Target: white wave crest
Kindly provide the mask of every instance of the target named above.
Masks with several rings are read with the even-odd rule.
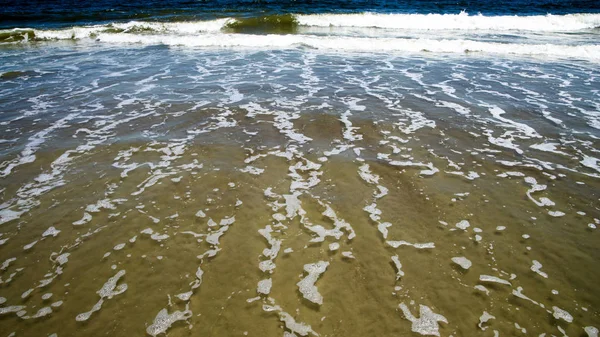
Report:
[[[351,27],[424,30],[485,30],[506,31],[510,30],[525,31],[560,32],[584,30],[600,27],[600,14],[584,14],[521,16],[494,16],[472,15],[463,12],[459,14],[381,14],[375,13],[298,15],[297,19],[300,25],[320,27]]]
[[[373,38],[299,35],[254,35],[232,34],[207,34],[196,36],[151,35],[131,34],[101,34],[96,38],[100,41],[109,43],[140,44],[201,47],[218,47],[227,48],[236,47],[259,48],[293,48],[301,46],[323,50],[382,52],[412,52],[451,53],[477,53],[569,58],[578,58],[599,62],[600,58],[600,45],[581,45],[577,46],[550,44],[515,44],[484,42],[460,39],[456,40],[446,39]]]
[[[372,13],[350,14],[323,14],[297,15],[296,18],[300,26],[311,27],[335,27],[378,28],[394,30],[443,31],[449,30],[476,31],[484,30],[493,31],[565,32],[578,31],[600,27],[600,14],[583,14],[524,16],[495,16],[469,15],[463,12],[459,14],[384,14]],[[215,20],[180,22],[155,22],[135,21],[89,26],[77,26],[65,29],[54,30],[22,29],[0,30],[0,33],[14,32],[32,30],[38,39],[80,39],[90,37],[117,29],[125,33],[133,33],[144,31],[149,34],[191,35],[191,34],[220,32],[234,18],[224,18]]]
[[[83,26],[77,26],[64,29],[52,30],[48,30],[32,29],[37,39],[42,39],[49,40],[80,39],[92,37],[102,33],[110,32],[116,30],[125,33],[132,33],[144,31],[150,34],[169,34],[178,35],[182,34],[187,35],[202,33],[218,32],[232,19],[217,19],[219,20],[180,22],[155,22],[133,21],[122,23],[112,23],[103,25]],[[15,32],[29,30],[31,29],[13,29],[0,32]]]
[[[122,29],[126,32],[133,30],[150,30],[154,32],[192,34],[202,32],[219,32],[225,25],[228,22],[233,19],[224,18],[226,19],[221,19],[205,21],[175,22],[155,22],[133,21],[125,23],[113,23],[112,26],[118,29]]]
[[[196,47],[294,48],[300,46],[324,50],[380,52],[392,52],[471,53],[583,59],[600,62],[600,45],[593,38],[596,34],[576,34],[573,38],[552,31],[563,32],[600,27],[600,14],[574,14],[558,16],[554,15],[521,17],[517,16],[489,16],[461,14],[382,14],[364,13],[360,14],[310,15],[297,15],[300,26],[340,26],[341,36],[332,29],[332,35],[313,34],[300,30],[298,34],[279,35],[229,34],[222,30],[233,19],[229,18],[204,21],[176,22],[152,22],[136,21],[90,26],[78,26],[60,30],[16,29],[1,32],[20,34],[27,31],[34,31],[36,39],[55,40],[71,39],[80,40],[92,38],[104,43],[189,46]],[[496,31],[507,30],[521,30],[528,33],[518,34],[519,38],[481,39],[478,32],[487,29]],[[343,27],[377,27],[393,30],[401,30],[402,34],[360,34],[360,29],[353,29],[351,35],[345,35]],[[432,29],[436,34],[422,33]],[[442,34],[448,30],[452,33]]]

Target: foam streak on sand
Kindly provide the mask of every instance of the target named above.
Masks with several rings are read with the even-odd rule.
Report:
[[[418,318],[413,315],[407,305],[402,302],[399,306],[403,314],[406,319],[412,322],[412,331],[418,333],[422,335],[429,335],[440,336],[439,330],[439,326],[438,322],[442,322],[448,324],[448,320],[443,316],[439,314],[434,313],[430,308],[424,305],[419,306],[420,313]]]
[[[90,311],[82,313],[76,316],[76,320],[80,322],[88,320],[93,313],[100,310],[105,299],[110,299],[115,296],[124,293],[128,288],[127,284],[124,283],[117,285],[118,281],[125,275],[125,271],[121,270],[114,276],[109,279],[97,293],[100,297],[100,299],[93,307]]]
[[[324,261],[320,261],[312,264],[306,264],[303,270],[309,274],[299,282],[297,283],[299,290],[303,295],[304,298],[316,304],[322,305],[323,301],[323,296],[319,293],[317,288],[315,284],[317,280],[325,271],[329,265],[329,262]]]

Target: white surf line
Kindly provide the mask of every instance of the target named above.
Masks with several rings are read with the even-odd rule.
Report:
[[[304,52],[306,53],[302,53],[302,61],[303,65],[301,68],[301,72],[299,76],[304,79],[302,85],[302,89],[306,90],[308,94],[297,97],[302,100],[312,97],[324,87],[319,87],[320,79],[315,74],[312,67],[316,62],[316,54],[308,52]]]
[[[326,14],[314,14],[296,15],[299,25],[320,27],[373,28],[404,30],[446,31],[451,30],[486,31],[490,30],[499,31],[515,31],[552,32],[577,31],[596,27],[600,19],[598,14],[577,14],[555,15],[550,16],[544,15],[524,16],[526,17],[504,15],[496,16],[473,15],[463,11],[456,14],[406,14],[396,13],[392,14],[374,13]]]
[[[448,157],[436,154],[433,149],[427,151],[437,158],[445,160],[448,162],[448,166],[457,171],[444,170],[444,173],[452,175],[462,176],[464,178],[471,181],[480,178],[480,176],[477,172],[473,171],[467,171],[469,172],[462,171],[461,165],[465,164],[460,162],[460,165],[455,162]]]
[[[336,139],[336,140],[339,144],[331,150],[322,152],[326,156],[319,159],[322,161],[327,161],[328,157],[340,154],[350,149],[355,147],[355,141],[364,139],[362,135],[357,133],[360,128],[354,126],[350,119],[352,115],[351,111],[364,111],[366,107],[357,103],[364,99],[350,97],[343,100],[343,103],[348,106],[348,110],[341,114],[339,120],[345,126],[342,130],[342,136],[345,142],[342,142]],[[360,157],[360,151],[354,153],[358,156],[357,160],[362,161]]]
[[[533,128],[526,124],[517,122],[502,116],[507,112],[495,105],[491,105],[487,103],[480,101],[480,106],[487,108],[489,112],[495,120],[500,122],[499,127],[509,127],[515,131],[505,130],[502,136],[498,137],[493,136],[493,130],[488,129],[486,134],[490,143],[499,146],[515,150],[518,154],[522,154],[523,152],[518,145],[513,144],[514,138],[527,139],[542,138],[542,136]]]
[[[381,233],[383,239],[387,240],[388,234],[388,228],[392,226],[392,224],[388,222],[380,222],[380,216],[382,212],[377,207],[376,201],[386,195],[388,191],[387,188],[379,184],[381,178],[378,175],[371,172],[369,164],[364,164],[359,167],[358,174],[364,181],[371,185],[376,185],[377,190],[373,192],[373,202],[363,209],[369,214],[370,219],[377,224],[378,231]],[[398,255],[394,255],[390,257],[396,269],[396,282],[398,282],[405,274],[402,268],[402,264]],[[387,244],[397,249],[396,243],[403,243],[414,246],[416,248],[432,248],[434,247],[433,243],[423,244],[412,244],[402,241],[386,241]]]
[[[98,233],[107,226],[102,226],[79,236],[75,239],[73,243],[61,246],[61,250],[57,253],[53,251],[48,258],[52,265],[51,270],[45,273],[42,279],[35,282],[36,284],[21,296],[24,299],[28,298],[34,290],[45,288],[51,284],[57,277],[63,273],[63,269],[69,260],[70,255],[69,251],[78,246],[88,238],[93,235]],[[32,316],[23,316],[27,313],[25,311],[19,312],[23,319],[34,318],[38,318],[42,314],[44,316],[52,313],[51,308],[57,308],[63,304],[63,300],[58,300],[49,307],[42,308],[38,313]],[[53,227],[49,227],[42,235],[42,239],[34,242],[43,241],[46,237],[59,235],[61,231]],[[13,273],[10,279],[4,281],[5,284],[9,283],[16,274],[17,273]],[[25,268],[17,268],[18,273]],[[26,246],[33,246],[32,243]]]
[[[23,214],[38,206],[40,202],[36,198],[55,188],[65,185],[66,183],[63,178],[73,160],[88,153],[97,146],[105,142],[113,137],[112,131],[118,126],[122,124],[128,123],[136,119],[146,117],[155,113],[154,110],[146,113],[130,113],[124,119],[119,119],[122,113],[113,116],[116,120],[106,124],[101,128],[90,132],[86,135],[87,142],[72,150],[67,150],[50,164],[51,170],[46,173],[42,173],[35,178],[33,182],[28,183],[23,186],[16,192],[16,196],[3,204],[3,208],[0,211],[0,225],[9,221],[17,219]]]
[[[266,227],[258,231],[267,241],[270,247],[263,250],[262,257],[266,257],[268,260],[263,260],[259,263],[258,267],[263,273],[271,275],[276,267],[274,260],[278,255],[281,248],[282,240],[276,238],[272,235],[274,231],[270,224],[266,226]],[[257,292],[262,295],[269,295],[271,288],[271,278],[269,277],[268,279],[264,279],[259,282],[257,288]]]
[[[573,316],[567,311],[557,306],[552,306],[551,310],[547,308],[547,306],[540,302],[534,300],[527,296],[523,294],[523,288],[519,285],[516,290],[512,289],[512,295],[521,299],[528,301],[537,306],[543,309],[549,314],[553,315],[556,320],[562,320],[567,323],[573,323]]]
[[[68,261],[68,257],[72,254],[68,252],[85,242],[89,237],[100,232],[106,226],[102,226],[79,236],[75,238],[74,242],[62,246],[59,253],[53,252],[50,254],[49,259],[53,263],[52,270],[45,274],[44,279],[37,281],[38,285],[31,289],[32,292],[36,288],[44,288],[51,284],[57,277],[63,273],[63,267]],[[115,204],[120,204],[127,200],[125,199],[106,199],[99,200],[96,204],[87,205],[85,214],[98,212],[102,209],[116,209]],[[42,241],[48,236],[57,236],[61,231],[53,227],[49,227],[42,235]],[[108,197],[114,193],[115,185],[110,185],[104,195]],[[33,244],[30,244],[23,248],[27,250],[32,248]],[[38,242],[35,240],[34,244]]]
[[[68,123],[81,115],[77,113],[71,113],[42,130],[33,135],[28,138],[29,142],[26,144],[24,149],[20,152],[16,158],[4,162],[0,164],[0,178],[4,178],[10,175],[13,169],[24,164],[32,163],[37,159],[35,154],[39,148],[43,145],[48,138],[54,131],[71,126]]]
[[[305,212],[298,197],[302,192],[296,191],[292,194],[287,194],[281,195],[274,193],[270,187],[264,191],[265,197],[271,201],[266,204],[272,208],[273,212],[272,217],[276,222],[273,226],[269,225],[258,231],[267,241],[270,247],[263,250],[262,256],[267,257],[267,260],[262,260],[259,264],[259,268],[263,273],[268,274],[268,278],[264,278],[258,282],[256,292],[260,296],[246,300],[252,302],[258,299],[262,299],[262,310],[266,312],[277,312],[280,320],[284,323],[286,329],[297,335],[307,336],[309,333],[318,336],[311,326],[301,322],[297,322],[293,317],[276,304],[274,299],[267,296],[270,294],[272,286],[272,275],[276,265],[274,261],[278,255],[283,241],[272,236],[274,232],[273,227],[283,234],[288,227],[281,222],[288,220],[290,221],[299,215],[301,223],[306,223]]]
[[[160,148],[154,148],[153,145],[163,145],[161,144],[151,144],[143,150],[146,152],[151,151],[163,153],[160,163],[154,164],[150,162],[146,164],[150,167],[149,175],[144,181],[137,185],[138,190],[131,193],[132,196],[136,196],[141,194],[148,188],[154,185],[162,179],[180,173],[172,165],[173,161],[180,159],[185,152],[186,146],[189,142],[195,138],[195,135],[188,135],[188,137],[165,144],[165,146]]]
[[[178,157],[177,155],[182,153],[184,146],[178,142],[174,144],[166,144],[168,145],[155,151],[163,152],[165,155],[160,158],[165,162],[171,163],[170,162]],[[96,204],[89,205],[86,207],[86,211],[93,212],[97,212],[102,208],[113,209],[115,208],[112,200],[108,199],[98,200]],[[215,240],[211,243],[218,243],[218,238],[229,228],[230,221],[225,221],[225,225],[221,227],[219,232],[210,237]],[[217,246],[206,253],[210,256],[215,256],[219,249]],[[181,165],[180,168],[189,169],[201,167],[201,165]],[[53,278],[40,281],[40,286],[45,286],[51,282],[54,278]],[[110,187],[106,194],[108,197],[119,185]],[[76,243],[71,246],[72,247],[79,245],[82,241],[78,237]],[[95,231],[82,236],[88,236],[97,233],[100,229],[100,228]],[[192,289],[196,289],[200,284],[196,282],[196,284],[192,285]],[[186,293],[180,296],[182,299],[190,296]],[[114,199],[120,203],[126,199]],[[83,220],[89,218],[85,215],[90,213],[85,212]],[[189,137],[184,140],[185,141],[193,139]],[[197,274],[197,275],[201,275],[201,268]],[[116,157],[118,158],[123,155],[121,153]]]
[[[266,312],[275,312],[278,314],[279,318],[284,324],[285,328],[291,331],[291,335],[286,332],[285,331],[284,336],[293,336],[297,334],[301,336],[306,336],[310,334],[316,336],[320,335],[314,331],[311,326],[307,324],[302,322],[298,322],[288,313],[284,311],[279,305],[275,305],[275,301],[271,298],[269,298],[271,304],[263,304],[262,309]]]
[[[536,179],[528,176],[523,179],[528,184],[532,186],[526,193],[527,197],[532,201],[538,206],[543,207],[550,206],[554,206],[555,204],[553,201],[546,197],[542,197],[537,200],[533,198],[532,193],[539,192],[546,190],[547,186],[546,185],[538,184]]]
[[[518,31],[539,32],[573,32],[595,28],[598,24],[598,14],[589,13],[583,14],[512,16],[505,15],[495,16],[476,15],[465,12],[453,14],[409,14],[393,13],[365,13],[331,14],[303,14],[294,15],[294,19],[303,27],[323,27],[330,28],[355,29],[360,30],[361,28],[409,31],[446,31],[450,30],[472,32],[484,31],[505,32]],[[157,22],[141,21],[115,22],[86,26],[77,26],[66,29],[43,29],[21,28],[10,30],[19,34],[23,34],[29,31],[33,31],[36,37],[42,39],[81,39],[106,33],[110,35],[131,35],[139,30],[150,31],[150,35],[181,36],[196,36],[200,33],[214,35],[221,32],[227,24],[238,22],[237,18],[228,17],[219,19],[182,22]],[[113,27],[124,31],[117,33],[110,32]]]
[[[101,209],[116,210],[116,205],[121,204],[128,199],[109,199],[108,197],[113,194],[115,190],[119,187],[123,180],[118,184],[113,184],[109,186],[105,192],[105,199],[98,200],[95,204],[91,204],[86,207],[83,218],[80,220],[73,223],[75,225],[82,225],[88,222],[92,219],[91,213],[98,213]],[[65,257],[65,254],[70,255],[69,253],[65,253],[56,258],[60,263],[59,267],[55,266],[56,270],[55,275],[52,277],[44,279],[38,282],[41,284],[37,287],[44,287],[51,283],[56,277],[58,275],[62,273],[62,266],[68,259],[65,260],[60,257]],[[87,238],[99,232],[102,228],[102,227],[92,232],[89,232],[80,236],[75,239],[75,242],[67,246],[63,246],[63,248],[71,249],[78,246],[84,242],[83,238]],[[154,233],[150,230],[150,234],[152,234],[152,238],[156,240],[161,240],[165,237]],[[167,155],[172,154],[168,147],[161,149]],[[54,256],[58,254],[52,252],[50,259]],[[121,157],[123,153],[120,153],[117,158]],[[221,232],[219,236],[223,234]]]
[[[288,113],[281,111],[276,111],[274,119],[274,126],[278,129],[280,133],[284,135],[292,141],[302,144],[306,143],[312,140],[312,139],[299,132],[295,129],[292,121],[296,119],[300,118],[300,114],[296,112]]]
[[[196,235],[205,237],[205,240],[211,247],[203,253],[197,256],[200,262],[195,273],[195,279],[189,285],[189,291],[181,293],[175,295],[176,298],[185,303],[185,309],[182,311],[175,310],[171,315],[166,308],[161,309],[154,319],[153,323],[146,328],[146,333],[152,336],[156,336],[167,332],[173,323],[180,321],[186,321],[192,316],[192,312],[189,308],[193,295],[202,284],[204,272],[201,267],[205,263],[204,258],[213,258],[221,251],[219,239],[228,231],[235,221],[235,215],[221,219],[218,224],[209,218],[209,224],[211,221],[215,223],[208,226],[209,232]],[[217,230],[212,230],[211,227],[217,227]],[[172,306],[169,296],[169,306]]]
[[[128,288],[127,283],[122,283],[117,285],[118,281],[126,274],[125,270],[120,270],[119,272],[108,280],[97,293],[100,297],[100,300],[94,305],[90,311],[81,313],[76,316],[76,321],[80,322],[87,321],[93,313],[100,310],[103,304],[106,299],[110,299],[115,296],[124,293]]]
[[[271,216],[276,222],[273,226],[269,225],[258,231],[267,241],[270,247],[263,250],[263,256],[269,259],[259,262],[259,268],[264,273],[272,274],[276,266],[274,261],[281,249],[282,241],[273,237],[274,228],[283,233],[288,227],[281,222],[292,221],[295,217],[300,217],[300,222],[304,227],[317,234],[317,237],[312,238],[310,242],[323,242],[326,236],[332,236],[338,241],[343,235],[343,230],[348,231],[348,239],[355,238],[355,232],[349,224],[335,214],[331,206],[313,196],[309,191],[320,182],[322,164],[315,163],[304,157],[297,149],[296,145],[287,145],[285,151],[271,151],[267,154],[285,158],[290,164],[288,169],[291,180],[289,188],[290,194],[278,194],[273,192],[271,187],[264,190],[264,195],[270,200],[268,204],[275,213]],[[310,326],[303,323],[298,324],[280,307],[274,304],[275,300],[266,296],[270,293],[273,282],[270,276],[259,281],[257,285],[257,292],[259,296],[248,300],[250,302],[262,298],[264,311],[277,311],[281,319],[289,330],[304,336],[310,333],[317,335]],[[331,219],[334,225],[334,229],[326,229],[320,225],[313,225],[306,216],[306,212],[303,208],[299,197],[303,195],[315,200],[325,209],[323,215]],[[322,295],[313,292],[309,282],[301,280],[298,284],[301,293],[317,304],[322,303]],[[330,250],[336,251],[339,247],[339,243],[335,242],[329,245]],[[262,155],[254,155],[246,160],[253,161],[264,156]],[[330,264],[323,260],[319,265],[325,263]],[[319,275],[325,271],[320,269]]]
[[[377,207],[376,201],[388,194],[388,189],[382,185],[379,184],[380,177],[378,175],[371,172],[369,164],[364,164],[359,167],[358,172],[359,176],[366,182],[371,185],[376,185],[377,190],[373,192],[373,198],[372,203],[364,207],[363,210],[368,213],[371,220],[377,224],[377,227],[383,238],[383,239],[387,239],[388,233],[387,227],[389,227],[393,225],[387,222],[382,223],[378,220],[380,220],[381,211]]]
[[[123,180],[121,180],[119,184],[110,185],[105,192],[105,198],[97,201],[95,204],[88,205],[85,209],[84,215],[82,219],[74,222],[73,225],[79,226],[87,223],[93,219],[90,213],[98,213],[101,209],[116,210],[116,204],[121,204],[128,200],[126,199],[112,199],[106,198],[114,193],[115,190],[119,187]],[[98,233],[101,228],[83,235],[76,238],[74,243],[69,246],[64,246],[70,249],[76,247],[85,242],[84,237],[88,238],[92,235]],[[40,286],[47,286],[56,276],[40,281]],[[168,147],[161,149],[167,155],[172,154]],[[57,275],[61,273],[62,263],[57,272]],[[123,153],[120,153],[117,158],[121,157]],[[166,159],[164,155],[162,159]]]
[[[401,114],[405,118],[403,118],[398,122],[393,124],[398,128],[398,130],[407,135],[412,134],[421,129],[426,127],[429,128],[436,128],[436,124],[435,121],[429,119],[421,112],[415,111],[408,109],[403,108],[399,109]]]
[[[581,165],[588,168],[600,173],[600,159],[581,153],[580,154],[583,158],[580,162]],[[595,175],[596,177],[599,175]]]
[[[146,165],[150,167],[150,172],[148,178],[138,185],[138,190],[130,194],[136,196],[144,192],[146,188],[153,186],[163,179],[178,174],[180,171],[176,168],[188,171],[194,169],[199,169],[204,167],[195,160],[189,164],[180,165],[179,167],[173,167],[172,162],[181,158],[187,149],[187,145],[191,142],[200,134],[208,133],[223,128],[229,128],[237,126],[237,122],[234,119],[226,120],[232,114],[230,110],[225,110],[212,117],[213,121],[202,128],[193,130],[188,130],[188,136],[180,139],[175,139],[167,143],[152,142],[143,151],[150,151],[162,153],[161,160],[157,163],[148,162],[140,164],[135,163],[127,164],[117,162],[120,160],[127,160],[131,158],[132,153],[140,150],[130,149],[131,152],[120,153],[115,160],[113,166],[125,169],[121,174],[122,179],[127,177],[127,173],[131,171]],[[164,147],[156,147],[156,145],[164,145]]]
[[[288,176],[292,177],[292,181],[290,187],[290,191],[294,192],[298,190],[309,190],[313,187],[317,185],[320,181],[319,177],[324,173],[318,170],[323,166],[304,158],[302,160],[298,161],[295,165],[289,166],[289,172]],[[303,177],[299,172],[303,173],[308,172],[308,179],[303,178]]]
[[[166,332],[170,328],[172,324],[178,321],[186,321],[192,317],[192,312],[189,308],[189,304],[187,303],[184,311],[175,310],[171,315],[166,308],[161,309],[154,319],[153,323],[147,327],[146,332],[149,335],[155,337]],[[191,329],[191,324],[188,324],[190,327]]]
[[[389,165],[403,167],[413,167],[422,168],[422,170],[418,173],[422,176],[431,176],[439,172],[438,168],[434,166],[432,162],[427,163],[412,161],[412,156],[406,155],[400,155],[405,160],[395,160],[390,158],[391,154],[381,153],[377,153],[377,159],[386,161]],[[390,143],[390,139],[396,141],[403,143],[409,142],[397,136],[388,136],[389,132],[383,131],[382,132],[384,140],[380,141],[380,144],[386,145]],[[396,154],[400,153],[401,149],[391,143],[393,150],[393,154]],[[433,153],[436,157],[435,153]]]
[[[388,163],[393,166],[410,167],[419,167],[426,168],[420,171],[420,175],[426,176],[430,176],[440,171],[430,162],[431,163],[427,163],[408,161],[404,161],[392,160],[388,162]]]
[[[356,237],[356,233],[350,224],[343,219],[339,217],[336,213],[332,208],[330,204],[328,204],[321,200],[317,199],[320,205],[326,209],[321,214],[328,218],[333,222],[334,228],[326,231],[326,232],[319,236],[319,238],[327,236],[332,236],[338,241],[341,239],[344,233],[343,230],[347,233],[347,239],[352,240]],[[313,242],[313,240],[310,241]]]

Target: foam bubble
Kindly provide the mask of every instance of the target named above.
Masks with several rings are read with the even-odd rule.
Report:
[[[276,268],[276,266],[273,262],[272,260],[264,260],[266,261],[261,261],[259,264],[259,269],[264,272],[269,272]]]
[[[189,310],[186,304],[186,310],[182,311],[176,311],[171,314],[168,313],[167,309],[163,309],[159,311],[152,324],[146,328],[146,333],[154,337],[166,332],[171,326],[173,324],[178,321],[184,321],[188,319],[192,316],[192,312]]]
[[[411,246],[412,246],[419,249],[431,249],[435,248],[435,244],[433,242],[425,243],[410,243],[406,241],[386,241],[386,243],[394,248],[397,248],[404,245]]]
[[[376,221],[380,220],[380,216],[382,212],[377,208],[377,204],[375,203],[371,203],[373,204],[368,205],[363,208],[366,212],[370,214],[370,218],[374,221]]]
[[[61,266],[67,263],[68,261],[68,257],[72,254],[68,253],[64,253],[56,257],[55,261]]]
[[[455,225],[455,226],[460,229],[465,230],[469,227],[470,227],[470,225],[469,221],[465,220],[462,220]]]
[[[323,296],[319,293],[315,284],[320,275],[325,272],[325,271],[329,265],[329,262],[324,261],[320,261],[316,263],[304,265],[304,271],[308,273],[306,277],[297,283],[299,290],[303,295],[304,298],[316,304],[322,305],[323,301]]]
[[[397,272],[396,275],[396,280],[398,280],[402,277],[404,276],[404,272],[402,270],[402,265],[397,254],[391,257]]]
[[[10,306],[6,307],[1,307],[0,310],[0,315],[6,314],[9,313],[15,313],[20,311],[26,308],[26,306]]]
[[[584,166],[592,169],[600,173],[600,160],[596,158],[590,156],[584,155],[583,158],[580,163]]]
[[[375,174],[372,173],[368,164],[363,164],[363,165],[359,167],[359,174],[362,179],[367,182],[371,184],[377,184],[379,181],[379,176]]]
[[[570,323],[573,321],[573,317],[566,311],[556,306],[554,306],[552,307],[553,311],[553,317],[558,320],[559,319],[561,319],[568,323]]]
[[[174,296],[177,297],[177,298],[183,301],[189,301],[194,292],[190,291],[187,291],[189,292],[181,293]]]
[[[1,266],[0,265],[0,270],[6,270],[12,262],[16,261],[16,259],[14,256],[13,258],[9,258],[3,262]]]
[[[536,260],[533,260],[533,264],[530,269],[541,276],[545,278],[548,278],[548,275],[540,270],[542,268],[542,264]]]
[[[496,317],[488,313],[486,312],[488,311],[484,311],[482,315],[480,316],[478,326],[481,330],[485,330],[489,327],[485,327],[482,325],[492,319],[495,319]]]
[[[475,286],[474,287],[474,288],[485,293],[487,295],[489,295],[489,290],[483,286],[481,285],[477,285]]]
[[[265,279],[258,282],[257,288],[257,292],[260,294],[267,295],[270,293],[272,285],[272,280],[270,277],[269,279]]]
[[[280,320],[284,322],[286,328],[290,330],[293,333],[298,334],[302,336],[306,336],[310,333],[314,334],[315,336],[319,336],[316,332],[312,330],[311,326],[301,322],[297,322],[291,315],[283,311],[280,306],[263,305],[263,310],[267,312],[278,311]]]
[[[79,220],[72,223],[72,224],[77,226],[78,225],[82,225],[86,223],[87,223],[92,220],[92,215],[86,212],[84,212],[83,218]]]
[[[258,168],[249,165],[244,168],[240,169],[241,172],[248,173],[254,175],[258,175],[262,174],[265,170],[260,168]]]
[[[462,268],[466,270],[470,268],[472,264],[472,262],[468,259],[464,257],[453,257],[451,260]]]
[[[34,318],[38,318],[46,316],[52,313],[53,312],[51,308],[52,307],[44,307],[40,309],[39,309],[37,313],[33,316],[31,317]]]
[[[384,239],[387,239],[388,234],[388,230],[387,228],[392,226],[392,224],[388,222],[383,222],[385,223],[379,223],[377,227],[379,231],[382,235]]]
[[[52,236],[55,237],[62,231],[56,229],[55,227],[51,226],[42,234],[42,237]]]
[[[510,285],[512,284],[510,282],[500,278],[494,276],[486,275],[480,275],[480,276],[479,280],[482,282],[487,282],[503,284],[511,286]]]
[[[30,295],[33,291],[34,289],[32,288],[22,293],[21,298],[24,299],[30,296]]]
[[[517,297],[527,300],[543,308],[544,308],[544,305],[537,302],[523,294],[523,288],[519,286],[517,289],[512,291],[512,294]]]
[[[447,319],[443,316],[439,314],[434,313],[430,308],[424,305],[419,305],[420,315],[419,319],[413,316],[409,308],[403,303],[398,306],[402,311],[406,319],[412,322],[411,330],[422,335],[427,335],[440,336],[439,331],[439,326],[438,322],[442,322],[448,324]]]
[[[565,215],[565,213],[560,211],[548,211],[548,214],[553,217],[561,217]]]
[[[598,337],[599,333],[599,329],[595,327],[591,326],[586,326],[584,329],[585,332],[587,333],[588,337]]]
[[[100,300],[94,305],[90,311],[82,313],[76,316],[76,321],[80,321],[79,322],[88,320],[93,313],[100,310],[105,299],[110,299],[114,296],[121,294],[126,291],[128,287],[126,283],[121,284],[117,286],[117,282],[126,274],[125,270],[121,270],[108,280],[97,293],[100,297]]]

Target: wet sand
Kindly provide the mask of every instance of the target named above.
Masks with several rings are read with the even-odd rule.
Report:
[[[35,159],[31,163],[9,155],[16,150],[4,143],[1,244],[0,327],[1,335],[85,335],[254,336],[299,335],[340,336],[404,336],[413,335],[472,336],[561,335],[580,336],[598,326],[600,297],[597,240],[599,184],[593,165],[582,165],[582,155],[598,148],[593,132],[566,136],[546,120],[518,107],[497,114],[492,107],[471,106],[471,119],[398,89],[405,98],[402,109],[394,110],[395,103],[354,91],[350,85],[342,98],[324,89],[332,98],[309,96],[310,109],[286,108],[293,100],[234,102],[197,107],[190,103],[161,104],[150,98],[131,99],[108,118],[71,118],[30,132],[50,130],[54,138],[33,149]],[[531,149],[532,145],[559,137],[561,154]],[[122,101],[91,95],[89,99],[115,105]],[[18,130],[18,119],[2,127]],[[321,102],[335,102],[336,107],[317,107]],[[544,136],[532,137],[528,126]]]

